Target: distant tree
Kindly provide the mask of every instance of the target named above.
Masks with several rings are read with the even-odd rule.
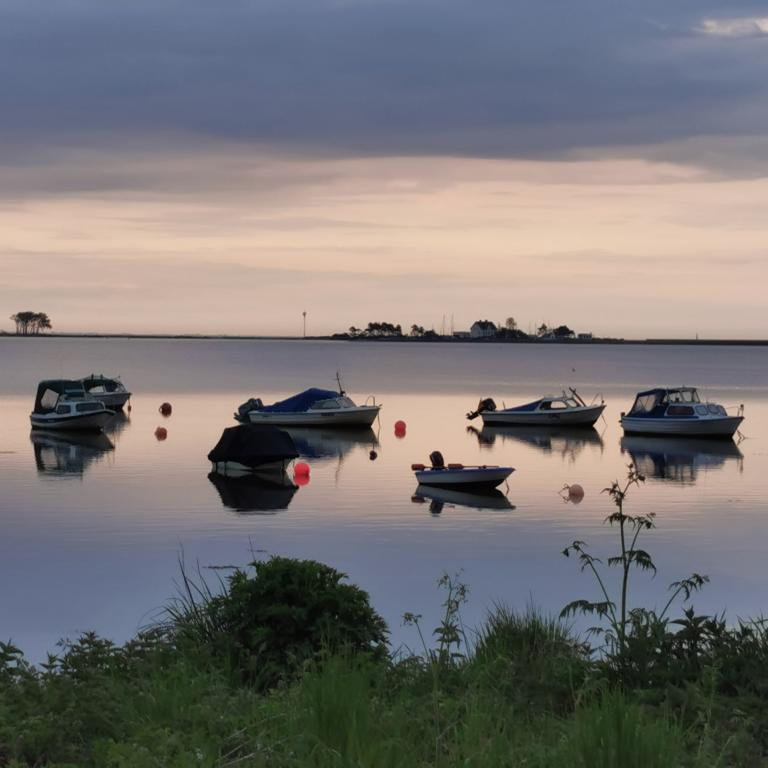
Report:
[[[352,337],[356,337],[362,334],[363,332],[362,330],[354,326],[350,326],[348,330],[348,334]]]
[[[422,337],[425,335],[425,331],[424,327],[414,324],[410,328],[410,337]]]
[[[29,311],[20,311],[10,317],[15,324],[16,335],[36,335],[45,330],[49,330],[53,327],[48,314]]]
[[[508,330],[512,331],[516,329],[517,328],[517,324],[514,318],[512,317],[508,317],[505,322],[505,328]]]
[[[364,336],[377,338],[378,337],[395,337],[402,336],[402,328],[400,324],[396,325],[386,322],[369,322],[366,328],[362,333]]]
[[[575,332],[566,325],[562,325],[555,328],[552,332],[556,338],[571,338],[575,336]]]
[[[538,327],[537,331],[537,335],[540,337],[546,336],[548,334],[550,330],[548,326],[544,323],[543,323]]]

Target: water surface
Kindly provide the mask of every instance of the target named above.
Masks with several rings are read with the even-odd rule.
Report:
[[[37,660],[61,638],[91,628],[119,641],[130,637],[172,593],[179,555],[202,565],[243,564],[256,552],[313,558],[337,567],[370,592],[374,604],[389,622],[395,643],[415,641],[399,620],[405,610],[423,614],[429,628],[436,622],[440,599],[435,580],[445,571],[461,571],[472,592],[466,622],[475,624],[495,599],[521,608],[530,601],[552,612],[574,598],[594,595],[593,585],[560,550],[574,538],[589,540],[597,554],[614,555],[615,539],[602,521],[611,508],[601,490],[633,460],[649,478],[630,500],[632,510],[657,513],[658,528],[645,540],[660,569],[656,580],[640,576],[632,594],[646,604],[662,602],[666,584],[695,570],[709,575],[713,583],[694,601],[698,610],[727,610],[731,618],[765,612],[764,586],[768,580],[768,504],[764,498],[768,468],[768,365],[764,348],[371,343],[183,340],[29,339],[0,339],[0,522],[0,638],[12,638]],[[373,394],[383,405],[380,422],[360,433],[304,430],[293,435],[312,472],[309,485],[281,490],[211,478],[206,455],[246,397],[279,398],[309,386],[332,387],[339,368],[351,396],[361,402]],[[745,439],[740,443],[622,438],[617,419],[638,389],[664,384],[698,386],[703,395],[728,405],[746,404]],[[116,421],[107,436],[68,439],[30,434],[28,417],[38,379],[92,373],[119,374],[135,393],[129,417]],[[463,417],[483,395],[511,405],[573,384],[588,401],[601,392],[609,406],[595,430],[484,429]],[[504,491],[490,499],[418,497],[410,465],[441,449],[448,461],[512,464],[516,469]],[[564,502],[558,492],[566,483],[581,483],[586,495],[579,505]],[[400,418],[408,424],[405,438],[395,438],[392,425]],[[157,408],[163,400],[173,403],[173,415],[164,420]],[[160,424],[169,432],[164,442],[153,435]]]

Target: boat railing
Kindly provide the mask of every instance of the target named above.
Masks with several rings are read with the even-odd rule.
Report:
[[[366,399],[364,403],[365,406],[370,406],[368,405],[376,406],[376,399],[375,395],[369,395]]]

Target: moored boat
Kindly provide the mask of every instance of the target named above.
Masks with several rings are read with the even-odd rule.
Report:
[[[675,388],[656,388],[639,392],[630,411],[621,415],[620,423],[626,434],[689,436],[724,438],[731,438],[743,420],[743,406],[739,406],[737,415],[729,415],[725,407],[716,403],[702,402],[696,389],[692,387],[679,387]]]
[[[109,409],[99,400],[87,394],[80,380],[44,380],[39,383],[35,399],[34,407],[30,417],[32,427],[36,429],[57,430],[101,431],[114,416],[114,411]]]
[[[495,402],[490,398],[481,400],[476,410],[467,414],[469,420],[481,415],[484,425],[491,426],[513,425],[528,426],[537,426],[553,425],[579,427],[592,427],[605,409],[605,404],[602,400],[598,403],[587,404],[572,387],[569,393],[563,391],[561,395],[547,395],[529,403],[509,408],[497,409]]]
[[[423,464],[414,464],[410,467],[414,472],[418,482],[423,485],[450,488],[459,488],[480,490],[496,488],[513,473],[515,468],[495,465],[482,465],[466,466],[462,464],[452,463],[446,465],[440,452],[436,451],[430,454],[431,467]]]
[[[99,374],[93,374],[82,379],[83,389],[89,394],[104,403],[105,407],[115,410],[122,410],[130,398],[132,393],[126,389],[119,377],[112,378]]]
[[[310,388],[294,396],[267,406],[258,398],[253,398],[242,404],[235,415],[235,419],[243,423],[260,423],[284,426],[321,427],[370,427],[377,416],[381,407],[374,402],[360,407],[342,391],[337,392],[315,388]]]
[[[288,463],[299,456],[296,446],[288,433],[269,425],[241,424],[224,430],[217,444],[207,455],[212,464],[214,471],[232,476],[239,474],[257,473],[282,476],[285,472]]]

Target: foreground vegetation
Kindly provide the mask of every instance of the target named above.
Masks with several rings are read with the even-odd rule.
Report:
[[[631,767],[768,765],[768,629],[762,620],[729,626],[720,617],[699,616],[685,604],[706,579],[695,575],[676,584],[662,613],[631,607],[629,585],[633,568],[654,569],[650,555],[639,547],[640,535],[654,526],[652,516],[629,516],[623,511],[627,493],[643,480],[632,469],[626,483],[607,489],[617,509],[606,521],[616,527],[621,550],[604,564],[619,574],[617,590],[611,588],[609,574],[581,541],[568,548],[596,578],[600,599],[575,601],[564,610],[596,614],[595,648],[574,636],[562,619],[544,617],[531,608],[521,614],[497,605],[480,628],[466,631],[460,618],[467,588],[455,577],[442,577],[443,618],[433,632],[422,627],[419,615],[405,614],[424,641],[420,653],[389,655],[386,628],[363,591],[345,582],[343,575],[320,563],[275,557],[232,572],[215,585],[182,570],[182,589],[160,623],[122,647],[88,633],[36,668],[12,644],[0,644],[0,765],[132,767],[243,766],[313,767],[520,766]],[[666,618],[678,600],[683,601],[680,619]]]

